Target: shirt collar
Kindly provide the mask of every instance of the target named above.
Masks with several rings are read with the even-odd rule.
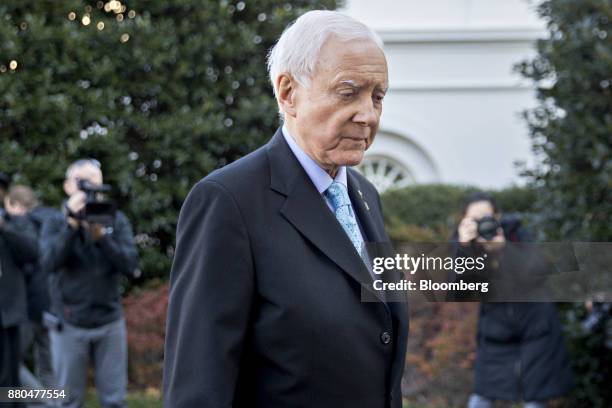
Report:
[[[330,175],[302,150],[288,130],[285,124],[282,125],[282,133],[290,148],[313,183],[320,194],[323,194],[334,181],[342,183],[348,190],[347,181],[347,173],[346,166],[341,166],[338,170],[336,176],[333,180]]]

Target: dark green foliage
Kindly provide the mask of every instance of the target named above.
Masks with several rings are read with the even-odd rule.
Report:
[[[517,66],[524,76],[537,82],[539,106],[525,113],[530,127],[533,149],[538,159],[537,165],[525,172],[535,186],[542,188],[537,201],[538,209],[543,213],[548,239],[598,241],[612,241],[612,34],[610,28],[612,17],[612,3],[608,0],[556,0],[543,2],[537,10],[547,23],[551,38],[537,41],[538,56]]]
[[[460,211],[462,201],[470,188],[445,185],[416,185],[398,190],[392,190],[383,195],[382,199],[385,218],[388,226],[399,223],[412,224],[420,226],[432,226],[452,220],[454,215]]]
[[[536,166],[524,172],[534,187],[538,188],[536,207],[541,215],[540,224],[545,231],[547,240],[588,241],[612,241],[612,33],[610,29],[612,18],[612,2],[608,0],[556,0],[543,2],[538,8],[539,15],[547,22],[550,38],[538,41],[536,58],[518,65],[518,71],[538,85],[537,95],[539,103],[536,108],[525,113],[530,128],[533,148],[538,160]],[[612,398],[611,350],[604,348],[604,333],[592,334],[584,333],[578,323],[585,315],[584,305],[564,305],[565,325],[570,343],[576,377],[575,406],[608,407]]]
[[[573,394],[573,400],[574,406],[583,407],[609,407],[609,403],[612,399],[612,394],[610,390],[610,372],[612,368],[612,352],[605,347],[606,333],[606,322],[595,327],[593,332],[586,332],[581,325],[587,315],[585,308],[578,304],[564,304],[559,308],[563,313],[565,330],[569,351],[572,357],[572,364],[575,376],[576,389]]]
[[[106,181],[114,186],[113,194],[133,223],[137,233],[145,278],[165,275],[170,269],[178,210],[191,186],[209,172],[246,154],[265,142],[278,126],[277,110],[265,68],[265,55],[287,24],[309,8],[336,8],[335,0],[285,2],[270,0],[252,2],[185,0],[125,1],[125,11],[104,11],[105,2],[81,0],[13,0],[0,2],[0,170],[12,174],[16,182],[33,185],[47,204],[57,206],[63,198],[61,186],[65,169],[77,157],[95,157],[101,161]],[[13,71],[10,63],[13,59],[18,65]]]

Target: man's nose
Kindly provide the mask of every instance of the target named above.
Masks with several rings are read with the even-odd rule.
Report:
[[[379,112],[374,104],[374,101],[370,98],[364,98],[360,103],[358,111],[354,117],[353,116],[353,121],[365,127],[366,126],[373,127],[377,126],[379,119]]]

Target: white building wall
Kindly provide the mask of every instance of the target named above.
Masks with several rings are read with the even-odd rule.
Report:
[[[380,134],[368,154],[372,156],[387,156],[398,159],[398,138],[406,140],[406,154],[399,160],[410,172],[417,183],[437,182],[475,185],[488,188],[498,188],[521,182],[514,164],[518,160],[528,160],[532,158],[527,128],[519,113],[535,103],[532,87],[511,70],[513,65],[533,54],[534,41],[545,34],[543,24],[537,19],[532,6],[525,0],[475,0],[383,1],[349,0],[345,12],[374,28],[383,38],[389,65],[390,90],[385,100]]]

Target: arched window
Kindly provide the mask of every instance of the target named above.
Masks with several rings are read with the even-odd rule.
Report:
[[[367,152],[361,164],[356,167],[377,189],[381,193],[392,188],[402,188],[412,184],[421,183],[435,183],[440,181],[437,168],[430,156],[425,150],[410,138],[402,134],[383,130],[378,132],[373,144]]]
[[[367,155],[357,169],[375,186],[377,190],[381,193],[391,188],[402,188],[414,183],[415,181],[414,177],[407,167],[395,160],[389,157],[378,155]]]

